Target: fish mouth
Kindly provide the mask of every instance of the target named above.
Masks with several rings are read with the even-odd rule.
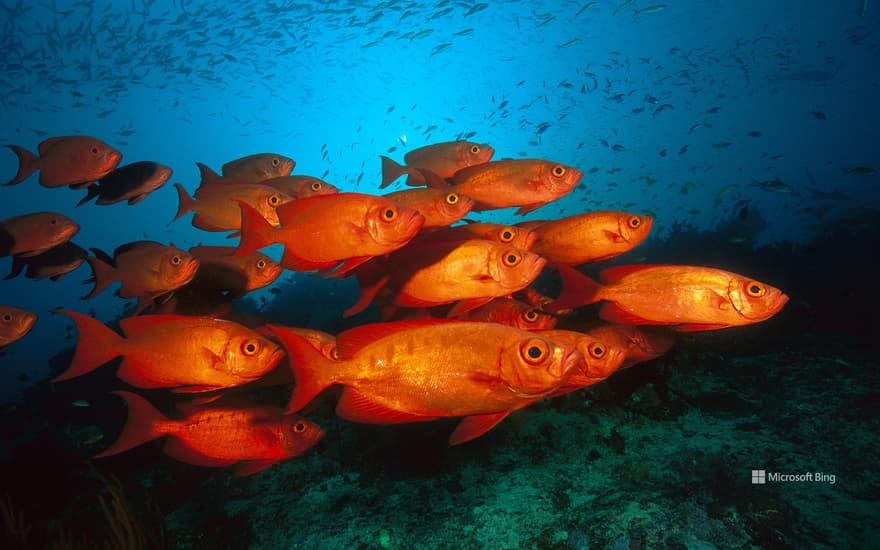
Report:
[[[572,349],[564,359],[559,364],[558,371],[551,373],[559,379],[564,379],[578,373],[588,378],[594,378],[588,371],[588,366],[586,361],[583,356],[579,351]]]
[[[419,231],[424,224],[426,220],[424,216],[416,210],[412,210],[409,218],[404,223],[404,235],[413,236]]]

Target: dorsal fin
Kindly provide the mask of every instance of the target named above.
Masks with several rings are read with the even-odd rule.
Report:
[[[135,338],[152,327],[165,323],[187,319],[193,319],[193,317],[180,315],[168,314],[155,314],[153,315],[143,315],[128,317],[120,320],[119,323],[121,329],[127,338]]]
[[[209,184],[221,180],[221,176],[211,169],[211,168],[204,164],[196,161],[196,165],[200,171],[201,181],[200,185]]]
[[[623,277],[648,269],[659,267],[662,267],[659,265],[647,264],[641,265],[624,265],[606,269],[600,272],[600,278],[604,284],[608,285],[619,282]]]
[[[402,331],[429,326],[452,323],[461,321],[438,319],[425,319],[419,320],[396,321],[383,323],[375,323],[353,328],[337,335],[337,352],[340,359],[349,359],[366,346],[376,341],[393,335]]]
[[[41,157],[45,155],[52,147],[69,138],[66,136],[56,137],[48,138],[42,142],[38,146],[38,153]]]
[[[118,246],[114,251],[113,255],[114,259],[119,257],[122,254],[136,249],[143,248],[161,246],[166,246],[158,242],[149,240],[142,240],[138,241],[135,241]]]

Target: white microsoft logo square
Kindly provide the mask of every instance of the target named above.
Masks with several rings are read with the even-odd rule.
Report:
[[[751,473],[752,484],[766,484],[766,474],[765,470],[752,470]]]

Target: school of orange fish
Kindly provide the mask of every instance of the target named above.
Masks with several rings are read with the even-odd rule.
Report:
[[[148,240],[121,244],[111,255],[94,248],[91,255],[69,241],[80,227],[62,214],[46,212],[19,215],[0,222],[0,256],[12,256],[11,275],[57,280],[86,261],[92,267],[94,287],[85,300],[119,281],[118,296],[137,300],[136,314],[120,321],[122,336],[90,316],[61,309],[76,325],[78,340],[72,363],[53,383],[81,376],[121,356],[117,377],[134,388],[165,388],[178,393],[212,392],[192,403],[178,403],[177,419],[169,419],[144,398],[129,391],[115,391],[128,405],[128,422],[116,442],[97,456],[111,456],[165,435],[164,452],[179,460],[203,466],[236,466],[236,475],[250,474],[305,452],[324,436],[321,428],[298,413],[329,387],[339,386],[336,414],[355,423],[392,424],[461,417],[449,440],[453,446],[481,436],[512,412],[537,401],[590,386],[629,366],[661,355],[673,346],[675,331],[700,331],[752,324],[773,317],[788,300],[780,290],[749,277],[709,267],[673,265],[626,265],[603,270],[598,283],[575,268],[621,255],[646,240],[654,220],[628,212],[594,211],[551,220],[530,220],[514,225],[462,221],[469,212],[514,207],[523,215],[572,192],[583,175],[578,169],[545,159],[494,160],[492,146],[456,140],[414,149],[404,156],[405,165],[383,156],[381,190],[405,175],[408,188],[384,195],[344,192],[317,178],[291,174],[296,162],[279,154],[254,154],[223,164],[220,174],[200,163],[201,183],[192,196],[178,183],[179,208],[175,219],[193,212],[192,225],[206,231],[232,231],[241,236],[237,247],[197,246],[188,251]],[[35,154],[19,146],[8,146],[19,158],[19,172],[6,185],[17,185],[38,171],[41,186],[86,189],[81,205],[97,196],[97,204],[136,203],[171,179],[171,169],[151,161],[120,166],[121,152],[87,135],[46,139]],[[385,321],[358,326],[334,336],[317,330],[281,326],[235,315],[231,300],[273,283],[285,269],[358,280],[362,295],[343,315],[355,315],[375,302]],[[287,409],[240,402],[223,392],[247,384],[294,385]],[[35,313],[0,305],[0,348],[26,335],[37,320]],[[573,308],[603,301],[599,317],[608,323],[584,330],[555,329]],[[560,296],[552,300],[529,287],[544,269],[558,270],[563,284]],[[258,250],[277,242],[285,248],[280,264]]]

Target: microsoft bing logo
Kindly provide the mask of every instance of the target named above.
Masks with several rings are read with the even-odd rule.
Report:
[[[751,480],[752,484],[766,484],[766,470],[751,470]]]

